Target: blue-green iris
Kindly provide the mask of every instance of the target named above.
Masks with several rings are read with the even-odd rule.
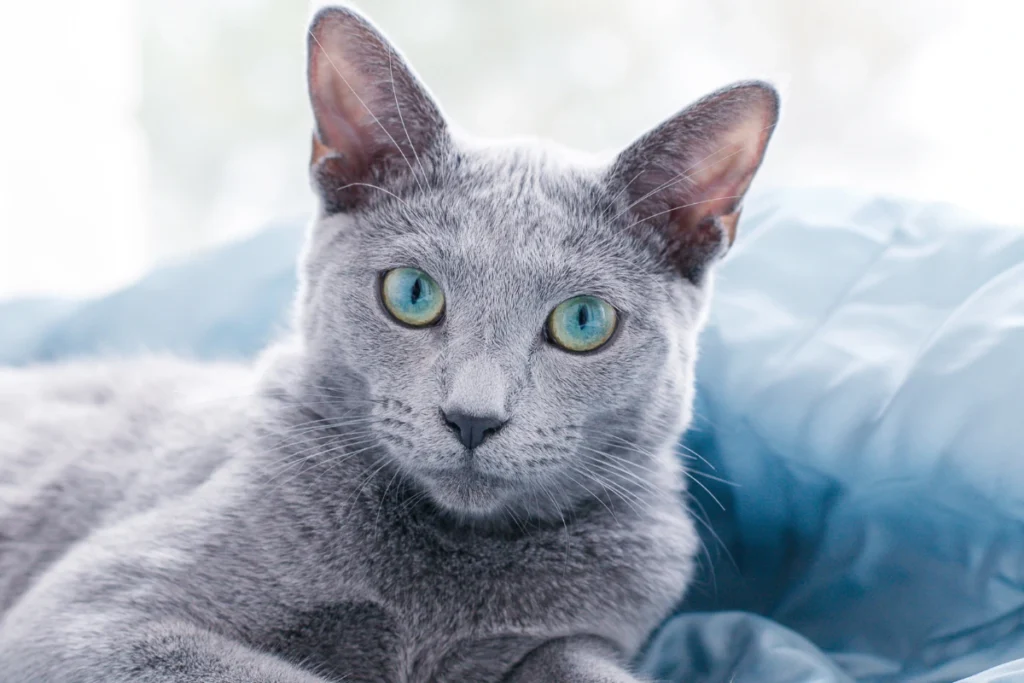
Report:
[[[444,310],[445,298],[440,286],[426,273],[414,268],[397,268],[386,272],[382,284],[382,300],[389,313],[397,320],[410,326],[421,327],[435,323],[441,316]]]
[[[547,327],[549,338],[560,347],[573,352],[584,352],[597,349],[610,339],[616,327],[617,317],[615,308],[603,300],[593,296],[577,296],[562,302],[549,314]]]

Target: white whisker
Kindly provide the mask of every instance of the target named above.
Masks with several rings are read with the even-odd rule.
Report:
[[[380,186],[369,183],[359,182],[352,182],[333,189],[334,192],[339,192],[348,188],[356,186],[366,187],[378,190],[387,194],[394,198],[408,207],[408,203],[403,199],[393,192]]]
[[[417,164],[423,175],[423,179],[426,180],[426,173],[415,146],[412,140],[402,114],[394,78],[393,59],[393,51],[390,45],[388,47],[389,67],[390,79],[396,107],[400,122],[405,133],[408,142]],[[425,194],[425,189],[419,178],[413,173],[414,177],[421,192]]]

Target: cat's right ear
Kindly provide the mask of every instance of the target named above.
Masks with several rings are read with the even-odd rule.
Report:
[[[665,257],[685,278],[700,283],[709,265],[725,253],[735,239],[743,198],[761,163],[779,115],[779,95],[771,85],[756,81],[735,84],[708,95],[656,127],[618,156],[610,175],[612,190],[628,204],[619,215],[627,214],[631,227],[647,228],[660,234]]]
[[[308,86],[316,127],[314,132],[310,165],[311,177],[329,213],[353,209],[374,192],[390,192],[381,188],[405,177],[419,183],[424,171],[420,160],[444,139],[446,128],[442,114],[426,90],[391,44],[365,19],[350,9],[330,7],[320,10],[310,24],[308,40]]]

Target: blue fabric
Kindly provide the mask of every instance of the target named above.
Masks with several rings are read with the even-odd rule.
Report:
[[[749,199],[741,237],[722,267],[699,365],[697,419],[680,452],[693,472],[693,508],[706,530],[699,582],[678,612],[654,635],[639,664],[647,673],[667,681],[720,683],[1024,681],[1024,230],[986,224],[949,207],[823,189],[766,193]],[[176,266],[161,269],[123,292],[92,302],[22,302],[0,306],[0,362],[21,363],[80,355],[166,350],[202,358],[248,357],[286,324],[301,230],[287,225]]]
[[[109,356],[161,351],[201,359],[239,359],[251,357],[287,326],[289,309],[296,285],[295,264],[303,232],[298,222],[269,227],[254,238],[155,270],[133,285],[98,300],[79,302],[56,301],[0,302],[0,363],[15,365],[85,356]]]

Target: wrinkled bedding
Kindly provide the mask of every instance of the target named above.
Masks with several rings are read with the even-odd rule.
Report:
[[[699,581],[676,614],[653,637],[637,665],[658,680],[693,683],[1024,681],[1024,227],[991,226],[948,206],[829,190],[792,190],[759,194],[749,199],[739,241],[722,266],[699,364],[696,421],[679,450],[692,471],[692,507],[706,533]],[[156,270],[135,285],[96,301],[0,302],[0,362],[19,364],[87,355],[169,351],[198,358],[248,358],[284,327],[295,279],[293,264],[302,228],[289,224],[267,229],[252,239]]]

